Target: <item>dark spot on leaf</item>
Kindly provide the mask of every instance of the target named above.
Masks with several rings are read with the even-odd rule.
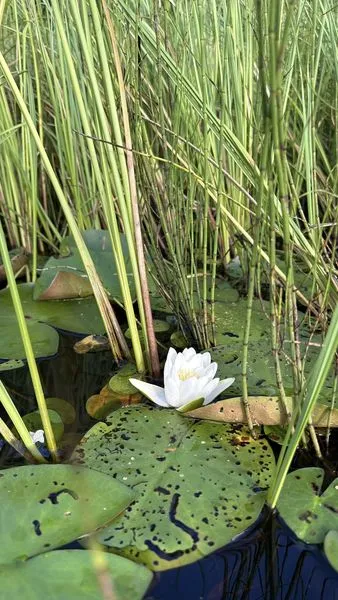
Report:
[[[162,550],[155,544],[150,540],[145,540],[144,542],[148,548],[156,554],[161,558],[169,561],[174,560],[181,557],[184,553],[180,550],[176,551],[172,553],[167,553]]]
[[[227,336],[233,338],[239,338],[239,335],[232,332],[226,332],[228,331],[224,332],[223,331],[222,335]]]
[[[313,520],[318,518],[318,516],[314,513],[311,511],[309,510],[299,515],[299,519],[302,521],[306,521],[307,523],[311,523],[312,521]]]
[[[173,495],[169,512],[169,517],[171,522],[175,525],[181,529],[186,533],[191,536],[191,537],[194,542],[198,542],[199,537],[196,531],[188,526],[184,523],[176,518],[176,514],[180,497],[180,494],[176,494]]]
[[[51,502],[54,505],[58,504],[58,496],[64,493],[70,495],[73,499],[78,500],[79,496],[73,491],[67,488],[64,489],[57,492],[49,493],[48,498]],[[41,500],[40,503],[42,503]]]
[[[153,491],[155,491],[161,494],[161,493],[165,495],[170,495],[170,491],[164,488],[159,486],[160,487],[155,488],[155,490]]]
[[[41,536],[42,534],[40,527],[40,522],[38,520],[34,520],[32,523],[34,527],[34,531],[37,536]]]
[[[323,506],[329,510],[337,514],[338,514],[338,508],[337,508],[333,506],[331,506],[325,503],[323,503]]]

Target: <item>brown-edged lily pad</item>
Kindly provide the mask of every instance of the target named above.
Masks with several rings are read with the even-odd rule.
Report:
[[[292,398],[286,397],[286,411],[279,397],[253,396],[248,398],[248,405],[254,425],[283,425],[287,424],[287,414],[292,414],[293,404]],[[243,402],[241,397],[237,397],[219,401],[186,413],[185,415],[193,418],[220,422],[233,423],[247,423]],[[316,405],[312,413],[312,421],[315,427],[326,427],[329,422],[331,427],[338,427],[338,409],[332,410],[324,405]]]
[[[62,243],[59,257],[51,257],[44,266],[35,287],[34,299],[61,299],[79,297],[85,297],[92,294],[91,286],[76,245],[72,236],[67,236]],[[81,233],[90,253],[99,276],[104,286],[111,298],[123,303],[123,296],[121,289],[109,234],[107,230],[88,230]],[[126,237],[121,233],[121,246],[126,265],[128,281],[132,297],[135,297],[135,287]]]

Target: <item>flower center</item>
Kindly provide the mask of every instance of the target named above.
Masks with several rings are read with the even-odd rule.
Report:
[[[181,381],[184,381],[192,377],[194,377],[199,378],[199,374],[194,371],[196,370],[181,368],[177,373],[178,376]]]

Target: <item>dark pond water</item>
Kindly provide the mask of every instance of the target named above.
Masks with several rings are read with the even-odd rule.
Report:
[[[324,600],[338,600],[338,574],[331,568],[318,547],[304,544],[295,539],[291,531],[275,516],[265,514],[254,528],[227,547],[191,565],[156,574],[144,600]],[[39,365],[46,395],[60,397],[73,403],[77,412],[77,421],[72,427],[73,432],[84,432],[94,423],[85,412],[85,402],[89,396],[99,391],[113,372],[111,354],[106,352],[77,355],[72,349],[76,337],[62,334],[59,355],[51,360],[41,361]],[[29,375],[25,368],[2,375],[2,379],[14,398],[19,409],[24,413],[35,409]],[[0,467],[16,461],[5,447],[0,454]],[[66,547],[80,547],[77,542]]]

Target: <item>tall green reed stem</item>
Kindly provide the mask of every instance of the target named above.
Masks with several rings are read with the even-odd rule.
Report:
[[[57,448],[50,420],[40,378],[28,330],[26,321],[17,287],[15,277],[7,247],[3,228],[0,221],[0,251],[5,269],[9,288],[20,332],[28,364],[36,399],[40,413],[43,427],[46,437],[46,441],[51,454],[54,460],[56,460],[56,452]],[[27,443],[31,446],[32,441],[26,428],[22,425],[21,418],[18,422],[20,427],[19,432],[22,437],[23,441],[28,448]],[[6,410],[10,409],[10,397],[7,398]],[[8,414],[13,419],[14,411]],[[2,386],[3,395],[5,395],[4,387]],[[19,415],[15,408],[15,416]]]

